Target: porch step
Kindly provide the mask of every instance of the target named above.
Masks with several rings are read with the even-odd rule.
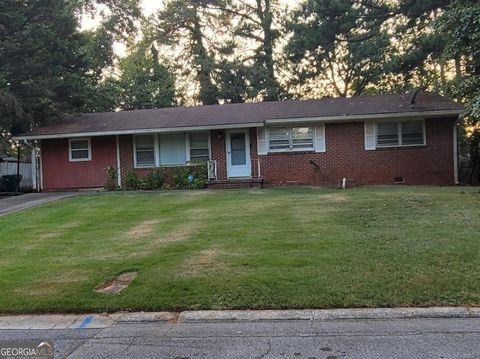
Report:
[[[263,183],[263,179],[229,179],[227,180],[222,180],[210,181],[207,185],[208,188],[213,189],[219,189],[242,188],[261,188]]]

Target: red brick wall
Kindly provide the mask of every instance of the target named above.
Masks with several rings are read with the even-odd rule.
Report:
[[[403,176],[408,184],[450,185],[454,183],[453,152],[453,127],[454,119],[426,119],[426,146],[380,149],[369,151],[364,150],[364,123],[327,123],[325,127],[326,143],[326,152],[322,153],[303,152],[287,153],[275,153],[260,157],[262,174],[266,185],[280,185],[285,184],[289,181],[312,185],[337,185],[344,176],[356,184],[392,184],[395,176]]]
[[[211,159],[217,161],[217,179],[222,180],[227,179],[226,166],[226,152],[225,131],[223,130],[214,130],[210,132],[211,146]]]
[[[116,145],[115,136],[102,136],[100,137],[91,137],[91,160],[87,161],[69,162],[69,156],[68,139],[56,139],[42,140],[41,145],[42,166],[43,188],[46,191],[85,188],[92,188],[103,187],[106,179],[106,175],[105,168],[109,166],[116,167]]]

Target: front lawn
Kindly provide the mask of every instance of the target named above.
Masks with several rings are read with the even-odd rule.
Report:
[[[139,310],[311,308],[430,305],[480,305],[480,194],[478,188],[394,187],[366,187],[342,191],[316,188],[286,188],[255,190],[178,191],[145,193],[108,193],[85,195],[0,217],[0,312],[45,312]],[[94,293],[94,287],[113,278],[120,272],[138,270],[138,277],[119,296]]]

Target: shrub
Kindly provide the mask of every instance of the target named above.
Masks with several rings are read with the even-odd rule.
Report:
[[[208,171],[206,163],[201,163],[196,165],[192,166],[173,168],[171,176],[172,176],[172,188],[177,189],[198,189],[205,188],[207,184],[208,180]]]
[[[105,168],[106,174],[106,180],[104,185],[104,189],[107,191],[114,191],[118,189],[117,184],[117,169],[111,166],[109,166]]]
[[[163,169],[155,169],[151,171],[143,178],[144,186],[146,190],[157,190],[162,188],[164,184],[165,180],[165,174]]]
[[[125,179],[125,190],[130,191],[138,190],[141,189],[141,183],[142,181],[137,174],[133,171],[129,171],[126,176]]]

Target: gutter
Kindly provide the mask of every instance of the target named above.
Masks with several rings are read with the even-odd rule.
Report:
[[[25,135],[14,137],[17,140],[40,139],[71,138],[117,135],[143,134],[156,133],[170,133],[192,131],[231,129],[250,127],[264,127],[265,125],[301,123],[320,122],[342,122],[359,121],[381,119],[390,119],[424,117],[437,117],[458,116],[464,111],[460,110],[440,110],[442,111],[405,112],[382,114],[352,115],[292,118],[270,119],[259,122],[244,123],[227,125],[213,125],[197,126],[143,129],[100,131],[81,132],[56,134],[34,135]]]
[[[458,169],[458,164],[459,160],[458,151],[458,125],[460,121],[460,119],[458,119],[454,122],[453,127],[453,152],[454,172],[454,183],[459,186]]]
[[[193,131],[228,129],[251,127],[264,127],[264,122],[256,122],[252,123],[225,125],[192,126],[186,127],[156,128],[147,129],[127,130],[97,131],[69,133],[38,135],[25,135],[14,137],[15,140],[48,139],[65,138],[88,137],[119,135],[159,133],[169,133]]]

